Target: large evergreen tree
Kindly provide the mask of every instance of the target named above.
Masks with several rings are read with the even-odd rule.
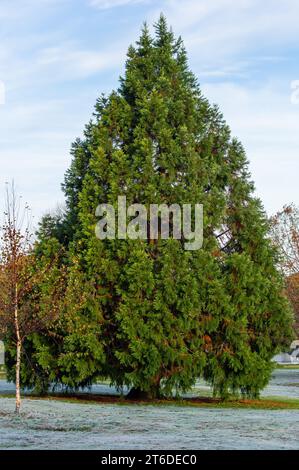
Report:
[[[241,144],[231,137],[230,131],[218,109],[210,105],[202,95],[196,79],[188,67],[186,53],[181,39],[176,40],[162,15],[155,27],[154,39],[145,25],[137,45],[129,48],[125,74],[118,89],[107,98],[101,97],[96,106],[95,119],[87,126],[84,140],[77,140],[73,147],[73,161],[64,182],[67,207],[58,242],[67,248],[70,279],[81,279],[85,292],[85,300],[76,311],[74,295],[70,301],[69,312],[74,312],[72,325],[60,332],[64,339],[54,353],[49,338],[43,339],[41,347],[35,340],[35,359],[38,364],[39,348],[45,347],[55,365],[51,380],[77,386],[91,382],[98,377],[108,377],[119,387],[125,385],[152,396],[187,390],[201,375],[213,384],[215,392],[225,396],[230,390],[255,397],[270,377],[271,359],[276,350],[289,341],[291,320],[288,305],[282,293],[282,281],[275,268],[276,255],[267,237],[267,222],[261,204],[254,196],[245,154]],[[201,250],[186,251],[182,240],[100,240],[95,237],[96,207],[101,203],[117,204],[118,195],[126,196],[128,204],[204,204],[204,242]],[[41,230],[39,246],[45,250],[50,240],[58,239],[54,229],[44,236]],[[82,336],[89,324],[87,339]],[[84,325],[79,336],[78,325]]]

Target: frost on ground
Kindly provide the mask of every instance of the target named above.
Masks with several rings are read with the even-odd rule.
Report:
[[[151,406],[100,404],[81,404],[50,400],[33,400],[24,398],[21,417],[14,416],[14,402],[12,398],[1,397],[0,402],[0,448],[7,449],[177,449],[299,449],[299,410],[272,410],[224,409],[160,406]],[[273,396],[280,386],[281,396],[298,396],[299,371],[284,370],[275,372],[272,381],[265,394]],[[13,386],[2,381],[1,386],[2,394],[13,391]],[[107,387],[98,385],[92,390],[98,393]],[[196,395],[197,388],[192,392]]]
[[[299,431],[299,416],[297,410],[283,411],[275,411],[228,409],[211,409],[178,407],[100,405],[78,404],[44,400],[24,400],[22,414],[20,419],[13,414],[13,399],[2,398],[0,402],[0,448],[9,449],[183,449],[299,449],[298,437]]]

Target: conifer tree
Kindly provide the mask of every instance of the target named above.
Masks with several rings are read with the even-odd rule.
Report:
[[[57,360],[58,367],[65,367],[56,378],[77,387],[100,376],[109,378],[114,385],[132,387],[132,395],[145,394],[153,397],[188,390],[201,375],[213,384],[215,393],[225,396],[230,392],[238,392],[255,397],[268,381],[271,371],[271,359],[275,352],[290,340],[291,320],[288,304],[282,293],[282,280],[275,268],[276,254],[267,238],[268,227],[262,205],[255,197],[244,150],[239,142],[231,136],[230,130],[217,107],[211,106],[201,93],[197,80],[189,69],[185,49],[181,39],[176,40],[162,15],[155,27],[154,38],[145,25],[137,45],[129,47],[125,73],[118,90],[97,101],[94,119],[86,128],[85,140],[76,142],[73,148],[73,160],[64,183],[67,205],[66,217],[68,261],[72,273],[74,259],[88,293],[80,315],[92,323],[88,349],[83,340],[72,343],[70,330],[64,332],[64,343],[73,345],[73,359],[78,352],[82,360],[76,367],[66,369],[60,356]],[[126,196],[128,205],[134,203],[144,204],[148,209],[150,204],[204,204],[204,238],[202,250],[186,251],[182,240],[128,240],[100,240],[95,237],[96,209],[100,203],[110,203],[116,207],[119,195]]]

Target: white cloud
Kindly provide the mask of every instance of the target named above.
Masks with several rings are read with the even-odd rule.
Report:
[[[0,107],[0,162],[1,166],[0,183],[0,219],[3,203],[2,193],[3,195],[5,181],[15,180],[19,188],[18,192],[24,196],[32,209],[34,215],[38,217],[57,203],[62,197],[60,186],[65,171],[70,163],[70,146],[76,137],[82,135],[84,125],[88,122],[96,96],[92,96],[89,102],[83,92],[72,99],[66,100],[44,100],[40,99],[30,103],[23,101],[19,103],[12,103],[8,100],[6,104]]]
[[[56,79],[67,78],[83,78],[105,69],[112,67],[120,63],[124,55],[125,51],[120,47],[115,47],[109,51],[106,48],[105,51],[80,50],[79,45],[73,44],[65,44],[57,47],[46,48],[40,51],[37,63],[41,68],[55,70],[56,75]]]
[[[15,20],[17,19],[22,20],[30,14],[30,13],[44,10],[50,7],[55,7],[58,5],[66,4],[72,0],[1,0],[0,15],[0,20]]]
[[[257,48],[276,45],[280,47],[289,42],[298,40],[298,0],[265,0],[261,2],[257,0],[212,0],[166,0],[148,12],[148,20],[151,25],[157,18],[161,10],[165,13],[169,23],[173,28],[176,34],[181,34],[190,54],[196,55],[199,60],[216,65],[220,59],[225,60]]]
[[[263,201],[268,212],[273,213],[285,204],[293,201],[299,203],[299,190],[297,180],[298,174],[299,122],[299,106],[292,105],[290,83],[270,83],[256,88],[233,83],[215,83],[207,84],[202,87],[205,94],[210,101],[218,104],[233,132],[243,143],[249,159],[253,178],[256,184],[257,193]]]
[[[127,5],[131,5],[141,3],[146,3],[147,0],[90,0],[90,5],[99,9],[108,9]]]

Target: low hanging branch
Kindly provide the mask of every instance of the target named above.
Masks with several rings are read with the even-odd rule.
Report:
[[[30,212],[27,205],[22,207],[21,198],[16,198],[14,183],[6,187],[6,207],[4,215],[4,222],[2,227],[0,259],[0,335],[1,339],[9,338],[16,347],[15,375],[16,389],[16,413],[20,413],[21,399],[20,393],[21,383],[20,377],[22,350],[24,341],[30,334],[44,330],[54,322],[59,312],[59,301],[61,297],[64,283],[62,273],[58,273],[58,269],[53,259],[45,268],[39,270],[36,264],[30,230]],[[43,284],[49,287],[46,289],[40,288]]]

